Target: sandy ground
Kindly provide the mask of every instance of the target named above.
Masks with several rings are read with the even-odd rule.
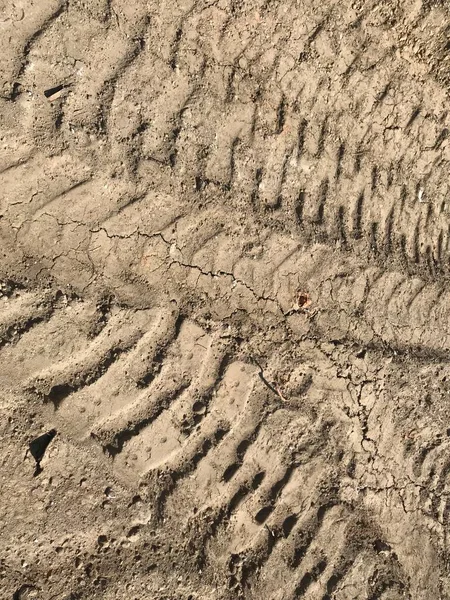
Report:
[[[449,554],[450,468],[449,104],[449,11],[440,0],[371,1],[210,0],[0,0],[0,600],[294,600],[442,600],[450,598]]]

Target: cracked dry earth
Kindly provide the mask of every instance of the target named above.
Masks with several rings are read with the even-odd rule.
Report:
[[[440,0],[324,0],[172,0],[0,0],[0,478],[0,600],[290,600],[298,597],[313,600],[437,600],[449,598],[450,425],[449,140],[449,8]]]

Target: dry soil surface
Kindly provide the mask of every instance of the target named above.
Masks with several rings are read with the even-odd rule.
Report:
[[[0,0],[0,600],[400,600],[450,599],[450,190],[450,74],[450,10],[444,0],[247,0]]]

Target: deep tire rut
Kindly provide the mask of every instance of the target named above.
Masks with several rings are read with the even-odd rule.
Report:
[[[0,280],[0,393],[2,456],[0,586],[6,600],[40,597],[64,600],[143,598],[192,600],[245,598],[249,600],[450,598],[448,541],[450,448],[448,418],[450,331],[448,164],[448,9],[440,2],[288,2],[189,1],[164,5],[141,1],[103,0],[87,3],[46,0],[33,6],[17,1],[0,10]]]

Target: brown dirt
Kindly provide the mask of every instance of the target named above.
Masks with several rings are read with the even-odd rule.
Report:
[[[0,600],[135,600],[449,599],[450,387],[449,183],[450,151],[448,6],[439,0],[371,1],[181,0],[167,3],[148,0],[0,0],[0,418],[1,438]]]

